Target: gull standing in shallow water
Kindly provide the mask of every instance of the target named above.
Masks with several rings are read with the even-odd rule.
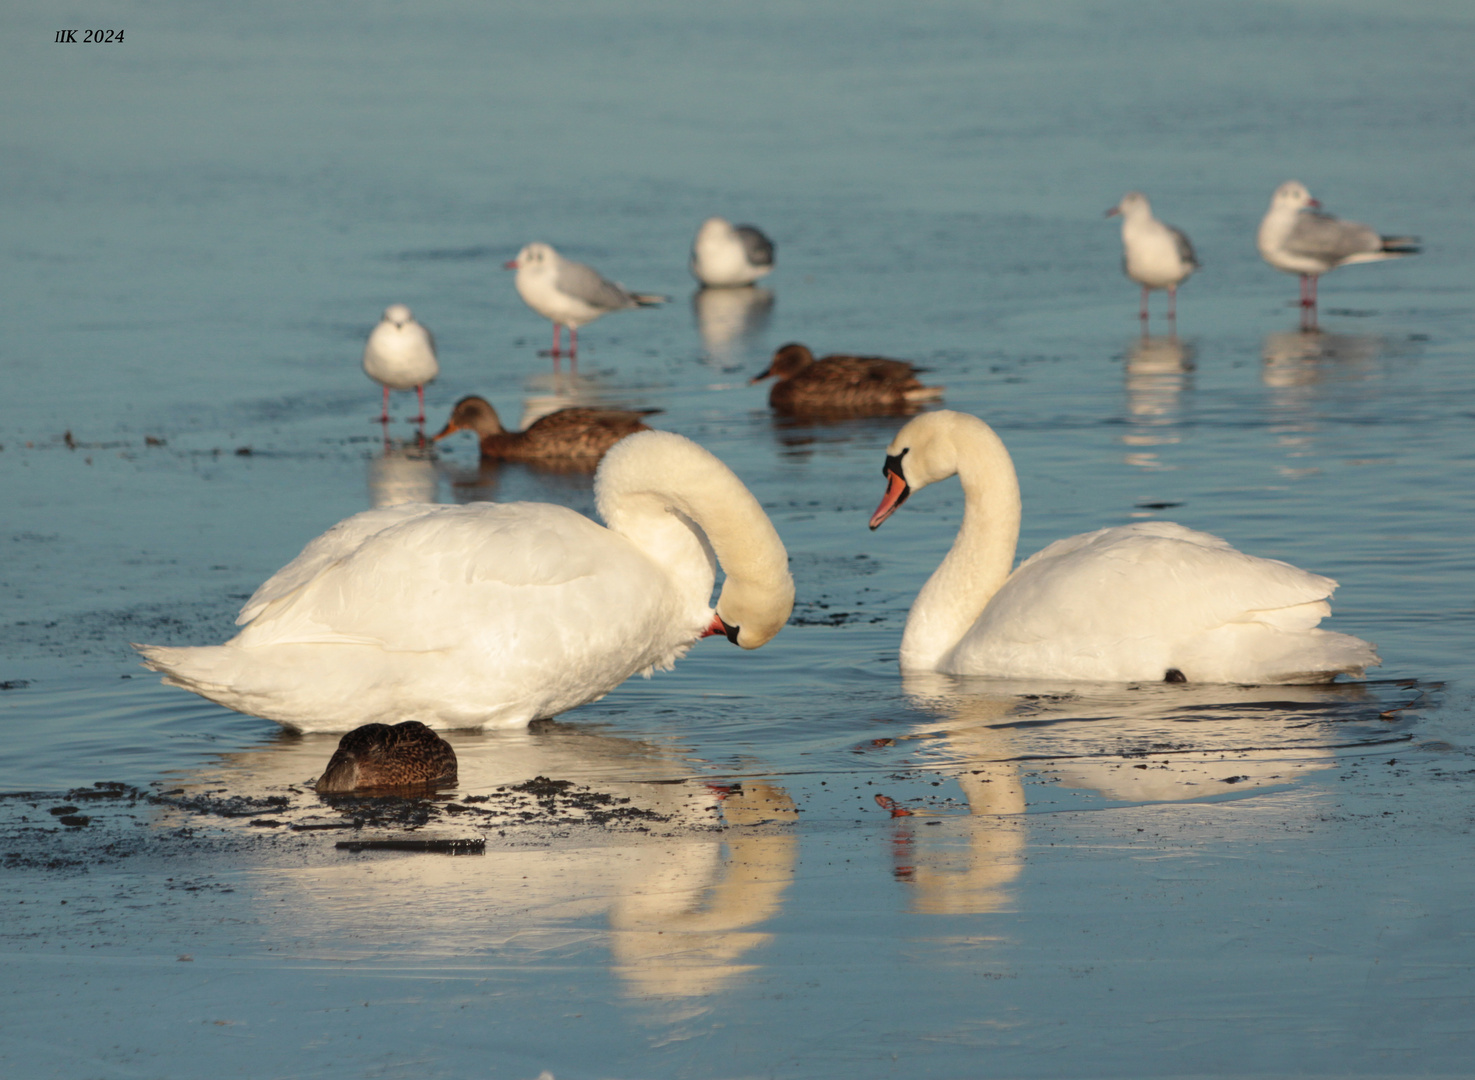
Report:
[[[505,263],[505,269],[517,271],[515,287],[528,307],[553,322],[553,341],[551,354],[558,365],[560,327],[567,326],[570,332],[569,357],[576,363],[578,328],[612,311],[657,305],[670,298],[654,294],[634,293],[604,278],[590,266],[561,256],[550,244],[535,242],[524,246],[515,259]]]
[[[395,303],[386,309],[380,322],[370,334],[362,360],[363,369],[369,377],[383,386],[383,403],[381,416],[375,419],[383,425],[389,422],[388,406],[390,390],[416,390],[419,403],[419,413],[413,422],[422,424],[425,420],[423,386],[434,379],[439,373],[434,337],[428,329],[416,322],[410,309],[406,305]]]
[[[774,245],[759,229],[750,225],[733,225],[721,217],[714,216],[706,220],[699,229],[693,244],[689,265],[693,275],[702,285],[710,287],[734,287],[750,285],[773,270],[774,262]]]
[[[1165,289],[1169,294],[1168,320],[1176,320],[1176,288],[1199,267],[1191,242],[1182,231],[1154,218],[1147,196],[1135,190],[1124,195],[1118,204],[1105,212],[1108,217],[1118,215],[1122,216],[1123,268],[1127,276],[1142,285],[1140,319],[1145,322],[1148,318],[1148,297],[1151,289]]]
[[[1382,236],[1367,225],[1343,220],[1319,211],[1320,204],[1300,181],[1288,180],[1277,188],[1259,228],[1257,240],[1259,250],[1266,263],[1279,270],[1300,275],[1303,322],[1315,322],[1318,277],[1340,266],[1398,258],[1417,253],[1420,249],[1418,238]]]

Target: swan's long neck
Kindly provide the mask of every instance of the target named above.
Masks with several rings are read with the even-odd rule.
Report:
[[[935,670],[969,630],[1011,573],[1021,520],[1021,501],[1017,477],[1010,457],[1000,438],[981,422],[953,434],[957,453],[957,471],[965,496],[964,518],[952,548],[917,596],[907,620],[900,651],[900,667],[905,670]]]
[[[636,543],[664,568],[682,594],[706,609],[715,580],[715,563],[727,575],[715,609],[728,625],[742,630],[737,642],[752,649],[772,637],[787,620],[792,608],[794,590],[785,547],[760,504],[731,470],[710,453],[685,438],[666,432],[642,432],[620,441],[606,457],[596,481],[598,508],[609,527]]]

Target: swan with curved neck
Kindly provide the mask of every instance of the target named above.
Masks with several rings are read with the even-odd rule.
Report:
[[[363,512],[337,524],[255,591],[238,616],[241,632],[221,646],[190,648],[138,646],[147,666],[164,673],[165,680],[231,708],[305,731],[343,731],[371,722],[417,720],[433,728],[510,727],[549,717],[601,697],[633,674],[668,668],[700,637],[720,633],[742,648],[756,649],[779,632],[792,610],[794,589],[784,546],[756,499],[726,465],[697,444],[673,433],[646,431],[628,437],[608,452],[595,478],[598,508],[608,528],[562,506],[534,503],[446,505],[408,504]],[[718,564],[727,575],[714,609],[710,602]]]
[[[1020,489],[1009,453],[993,430],[977,417],[943,410],[918,417],[903,427],[889,446],[883,471],[889,487],[870,524],[874,530],[915,491],[957,474],[965,492],[964,518],[952,548],[918,595],[909,614],[900,651],[901,668],[963,675],[1114,682],[1156,680],[1227,683],[1306,683],[1330,681],[1339,674],[1357,675],[1380,662],[1373,646],[1357,638],[1317,628],[1337,582],[1278,561],[1243,554],[1219,538],[1164,521],[1104,529],[1055,542],[1012,570],[1021,516]]]

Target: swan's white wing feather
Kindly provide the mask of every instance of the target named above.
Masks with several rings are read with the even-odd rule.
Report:
[[[1205,631],[1228,623],[1275,621],[1277,612],[1326,601],[1337,582],[1279,561],[1244,554],[1218,537],[1171,523],[1156,522],[1105,529],[1055,542],[1022,564],[990,603],[983,619],[997,625],[1006,623],[1025,638],[1046,638],[1066,632],[1087,634],[1088,627],[1120,637]]]
[[[1146,523],[1083,534],[1053,543],[1022,564],[1001,588],[949,658],[948,671],[1109,679],[1162,678],[1169,667],[1188,671],[1190,679],[1245,681],[1280,679],[1376,663],[1376,655],[1364,642],[1314,629],[1330,611],[1327,601],[1337,582],[1282,562],[1244,554],[1219,538],[1169,523]]]
[[[235,621],[237,625],[244,625],[252,621],[270,604],[287,596],[314,578],[329,566],[350,556],[372,536],[392,526],[436,511],[438,507],[432,504],[408,503],[361,512],[341,521],[306,545],[300,554],[257,588],[240,611]]]
[[[318,559],[318,571],[307,581],[266,604],[239,639],[248,646],[336,642],[377,645],[387,650],[420,652],[458,648],[471,640],[502,641],[499,651],[571,616],[584,618],[610,604],[631,603],[631,586],[650,585],[648,567],[628,542],[572,510],[545,504],[477,504],[436,507],[369,533],[351,552],[336,543],[337,559]]]

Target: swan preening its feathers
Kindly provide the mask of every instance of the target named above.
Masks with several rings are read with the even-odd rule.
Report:
[[[1024,679],[1056,679],[1111,682],[1155,680],[1230,683],[1314,683],[1361,671],[1380,662],[1372,645],[1357,638],[1317,628],[1337,582],[1279,561],[1246,555],[1219,538],[1171,523],[1154,522],[1104,529],[1054,542],[1012,570],[1021,514],[1020,492],[1012,461],[1000,438],[982,420],[958,412],[940,411],[917,417],[904,426],[889,446],[884,470],[889,489],[870,522],[875,529],[915,490],[958,474],[965,492],[964,518],[954,545],[913,603],[901,644],[900,665],[905,670]]]
[[[433,728],[514,727],[597,700],[633,674],[668,668],[700,637],[719,632],[746,649],[757,648],[779,632],[793,608],[794,589],[784,546],[759,503],[730,469],[709,452],[678,434],[650,431],[628,436],[607,453],[594,481],[598,508],[608,528],[561,506],[537,503],[446,505],[406,504],[355,514],[310,543],[299,556],[258,588],[237,617],[240,633],[222,646],[188,648],[139,646],[147,664],[175,684],[228,707],[304,731],[345,731],[370,722],[419,721]],[[714,610],[710,603],[718,563],[727,575]]]

